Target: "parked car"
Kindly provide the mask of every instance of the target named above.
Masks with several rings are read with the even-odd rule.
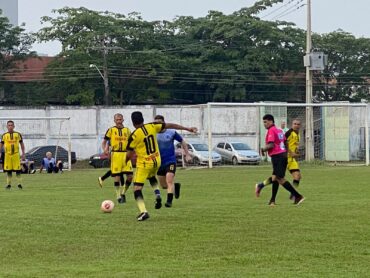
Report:
[[[89,165],[93,166],[95,168],[103,168],[110,167],[110,156],[104,153],[99,153],[92,155],[89,160]],[[132,160],[131,159],[133,167],[136,167],[136,153],[134,152]]]
[[[192,157],[190,164],[199,165],[208,165],[209,154],[208,145],[204,143],[198,142],[187,142],[188,147],[190,156]],[[177,163],[181,165],[182,165],[183,150],[181,147],[181,143],[177,143],[176,146],[176,155]],[[212,163],[215,164],[220,164],[221,162],[221,156],[217,153],[214,151],[212,151]]]
[[[89,165],[93,166],[94,168],[98,168],[109,167],[110,163],[110,159],[109,155],[108,155],[104,153],[98,153],[93,155],[92,155],[89,160]]]
[[[51,145],[47,145],[45,146],[41,146],[35,147],[29,150],[25,155],[26,159],[34,161],[36,167],[40,167],[41,165],[42,159],[46,156],[46,152],[51,152],[54,158],[56,154],[56,160],[62,160],[64,164],[65,163],[66,163],[65,167],[69,166],[68,165],[68,151],[62,147],[61,146]],[[75,152],[71,152],[71,163],[73,164],[77,161],[76,158],[76,154]]]
[[[227,163],[231,163],[234,165],[245,163],[248,164],[254,164],[258,165],[261,161],[261,157],[258,152],[254,150],[249,146],[245,143],[239,142],[219,142],[214,149],[217,153],[221,155],[223,161]]]

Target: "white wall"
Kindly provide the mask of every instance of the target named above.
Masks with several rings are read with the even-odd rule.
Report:
[[[124,117],[124,125],[134,130],[131,121],[131,113],[135,111],[142,111],[146,123],[152,121],[155,115],[159,114],[164,116],[166,121],[180,124],[186,126],[193,126],[199,129],[199,135],[192,135],[185,131],[179,131],[185,138],[198,139],[207,142],[207,116],[204,108],[197,106],[186,107],[178,106],[147,106],[103,107],[86,107],[80,108],[72,106],[38,108],[36,109],[26,109],[23,107],[0,107],[0,117],[8,119],[19,117],[70,117],[71,134],[72,142],[72,151],[75,151],[78,158],[83,159],[89,158],[93,154],[101,151],[100,145],[106,131],[109,127],[114,125],[113,119],[114,113],[122,113]],[[212,109],[212,128],[214,135],[212,144],[215,145],[219,141],[232,136],[233,140],[237,140],[245,142],[249,144],[253,147],[257,146],[254,134],[256,131],[256,126],[257,116],[253,108],[247,108],[222,108]],[[61,130],[59,121],[52,121],[45,123],[47,121],[15,120],[16,130],[22,133],[27,150],[35,146],[57,143],[67,148],[68,128],[67,124],[63,124]],[[1,133],[6,132],[6,120],[3,119],[0,125]],[[50,132],[49,136],[45,135]]]
[[[0,117],[10,119],[17,117],[71,117],[70,121],[72,144],[72,150],[76,152],[77,158],[82,159],[89,158],[92,154],[101,152],[100,147],[102,139],[107,129],[114,125],[113,119],[114,113],[122,113],[124,117],[124,125],[134,130],[131,121],[131,113],[135,111],[141,111],[146,122],[151,122],[157,114],[163,115],[166,121],[180,124],[188,127],[193,126],[198,128],[199,132],[196,136],[184,131],[179,132],[187,139],[208,142],[208,116],[206,106],[154,106],[148,105],[144,106],[103,107],[99,106],[78,108],[74,106],[48,107],[43,108],[7,107],[0,107]],[[213,107],[211,111],[212,133],[212,145],[214,146],[222,140],[237,141],[245,142],[255,149],[259,149],[260,132],[262,137],[265,131],[260,118],[260,110],[256,107],[240,107]],[[60,131],[60,122],[54,122],[23,120],[15,121],[16,129],[24,135],[26,149],[41,145],[57,143],[66,148],[68,135],[68,126],[64,123]],[[350,158],[355,160],[359,151],[359,130],[364,124],[364,112],[354,108],[350,114]],[[6,120],[0,120],[0,133],[6,132]]]

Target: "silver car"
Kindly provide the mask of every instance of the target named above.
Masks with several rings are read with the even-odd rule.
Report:
[[[198,165],[208,165],[209,152],[207,144],[200,142],[187,142],[188,146],[189,153],[192,158],[191,164]],[[181,143],[177,143],[176,146],[176,153],[177,161],[180,165],[181,164],[182,160],[183,151],[181,147]],[[212,164],[220,164],[221,162],[221,157],[217,152],[213,151],[211,152],[212,156]]]
[[[234,165],[245,163],[248,164],[253,164],[258,165],[261,160],[259,153],[251,148],[245,143],[239,142],[219,142],[214,149],[217,153],[221,155],[223,161],[230,163],[230,162]]]

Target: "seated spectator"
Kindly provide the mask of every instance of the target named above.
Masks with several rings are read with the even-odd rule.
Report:
[[[34,161],[31,161],[27,159],[21,161],[21,173],[24,174],[34,174],[36,171],[36,169],[34,169]]]
[[[45,167],[45,169],[47,172],[48,173],[58,173],[58,172],[62,173],[63,171],[63,162],[60,160],[56,161],[55,158],[52,157],[52,153],[51,152],[47,152],[46,155],[45,159],[44,157],[41,163],[40,174]]]

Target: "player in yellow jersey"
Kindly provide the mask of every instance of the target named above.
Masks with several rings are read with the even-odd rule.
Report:
[[[297,158],[299,157],[299,151],[300,137],[299,132],[301,125],[301,124],[300,120],[295,119],[292,123],[292,128],[288,130],[285,134],[287,143],[288,151],[288,163],[287,168],[290,172],[293,178],[293,185],[298,188],[301,178],[301,173],[299,167],[299,165],[296,159]],[[293,196],[291,195],[290,199],[293,199]]]
[[[117,199],[119,203],[123,203],[126,201],[125,194],[130,185],[132,181],[133,174],[133,170],[131,161],[126,162],[127,146],[128,139],[131,133],[130,129],[123,126],[123,115],[118,113],[113,116],[114,118],[115,126],[108,129],[103,140],[102,144],[102,148],[105,153],[109,154],[109,146],[110,144],[111,156],[111,166],[110,164],[111,175],[114,179],[114,187],[115,185]],[[124,182],[123,175],[126,174],[126,182],[124,186]]]
[[[161,201],[158,184],[157,180],[155,176],[161,164],[161,160],[157,140],[157,133],[161,132],[164,128],[169,129],[186,130],[190,132],[197,132],[197,129],[193,127],[189,128],[176,124],[168,123],[150,123],[144,124],[144,119],[142,113],[138,111],[134,111],[131,116],[132,122],[136,129],[130,136],[127,147],[127,154],[126,161],[128,161],[133,154],[134,149],[137,155],[136,170],[135,175],[133,180],[134,184],[134,196],[138,206],[140,213],[137,218],[138,221],[143,221],[149,218],[149,215],[146,209],[143,197],[142,189],[147,178],[152,186],[155,187],[156,201],[156,208],[161,208]]]
[[[12,172],[15,172],[18,182],[18,188],[21,189],[23,188],[21,184],[21,163],[19,151],[20,151],[19,145],[21,147],[22,155],[22,160],[26,159],[25,158],[25,147],[23,142],[22,135],[14,130],[15,125],[13,121],[9,120],[7,123],[7,128],[8,132],[4,133],[1,140],[0,145],[0,150],[4,148],[4,165],[3,169],[7,174],[7,184],[6,189],[11,189],[12,176]]]
[[[301,179],[301,175],[298,163],[296,159],[299,155],[299,151],[298,150],[300,142],[300,137],[299,133],[301,125],[301,121],[297,119],[292,121],[292,128],[288,130],[285,134],[288,153],[288,161],[287,168],[290,172],[293,178],[293,186],[298,187]],[[255,192],[257,197],[259,197],[260,193],[264,186],[268,185],[272,183],[271,176],[264,181],[260,183],[256,184]],[[293,199],[293,197],[291,194],[290,198]]]

